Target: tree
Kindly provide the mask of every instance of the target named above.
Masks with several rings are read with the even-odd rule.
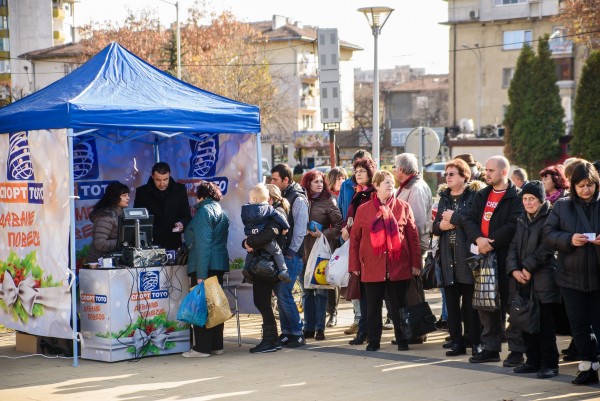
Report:
[[[598,29],[600,26],[600,5],[598,0],[564,0],[561,5],[561,13],[559,17],[560,21],[564,22],[569,33],[574,35],[573,41],[580,45],[586,46],[591,49],[600,49],[600,33]]]
[[[513,96],[517,90],[521,96],[512,98],[507,115],[506,122],[512,126],[505,147],[509,149],[507,156],[511,162],[524,167],[530,176],[537,174],[547,163],[555,161],[560,156],[560,148],[559,139],[564,133],[564,113],[557,84],[556,67],[551,55],[548,43],[548,36],[540,39],[538,43],[538,55],[533,57],[527,82],[511,82]],[[527,85],[517,89],[514,85]],[[526,54],[526,50],[521,54]]]
[[[573,138],[571,145],[572,152],[576,155],[591,160],[600,159],[600,114],[600,98],[597,93],[600,93],[600,51],[596,50],[591,53],[584,66],[578,86],[574,104],[574,115]]]
[[[535,55],[532,49],[528,44],[524,44],[516,64],[516,68],[508,90],[509,103],[504,121],[505,132],[504,137],[505,142],[504,153],[511,163],[515,163],[515,160],[520,159],[519,148],[518,144],[519,132],[514,132],[516,123],[524,117],[524,107],[533,76],[533,66],[535,59]]]

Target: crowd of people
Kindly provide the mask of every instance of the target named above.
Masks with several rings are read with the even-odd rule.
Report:
[[[369,153],[361,149],[354,155],[351,178],[342,168],[334,168],[326,175],[314,169],[304,173],[297,183],[291,168],[283,163],[272,168],[270,184],[260,184],[250,189],[249,202],[242,210],[246,238],[242,245],[248,253],[244,275],[253,286],[254,302],[262,317],[262,340],[250,353],[274,352],[284,347],[301,347],[309,339],[324,341],[327,327],[336,326],[340,289],[303,288],[303,318],[291,293],[297,278],[302,284],[308,257],[322,235],[332,251],[349,240],[349,273],[360,279],[360,300],[353,300],[354,322],[344,333],[353,336],[349,345],[367,344],[366,351],[378,351],[384,327],[389,323],[395,334],[393,342],[401,352],[426,341],[426,336],[406,338],[400,324],[400,308],[413,302],[409,286],[421,275],[424,257],[437,236],[443,304],[441,320],[450,333],[443,346],[448,357],[464,355],[471,349],[470,363],[499,362],[503,342],[508,342],[509,356],[501,363],[516,373],[534,373],[541,379],[557,376],[559,358],[555,334],[569,334],[573,340],[566,355],[581,361],[573,385],[597,383],[600,351],[596,333],[600,334],[600,180],[595,164],[576,158],[563,165],[548,166],[539,172],[539,180],[529,180],[523,169],[510,170],[509,160],[502,156],[490,157],[482,167],[470,154],[460,155],[445,164],[445,184],[439,187],[437,213],[432,213],[433,195],[419,171],[416,157],[408,152],[395,156],[393,173],[379,169]],[[189,248],[188,274],[192,285],[214,275],[220,280],[230,267],[226,245],[230,221],[218,203],[222,196],[216,185],[203,181],[197,188],[196,212],[193,218],[184,210],[182,193],[165,163],[157,163],[147,184],[137,190],[135,205],[150,208],[156,223],[169,229],[161,240],[172,249],[183,231]],[[129,200],[129,189],[122,184],[111,184],[93,212],[94,230],[91,259],[116,247],[115,224]],[[474,307],[473,299],[477,291],[472,260],[495,255],[498,289],[497,308]],[[194,345],[183,357],[205,357],[223,352],[223,324],[211,329],[194,328]],[[516,295],[533,300],[538,307],[537,330],[526,330],[506,324]],[[256,276],[249,267],[261,251],[274,260],[279,274],[273,277]],[[272,293],[277,297],[280,333],[271,304]],[[387,314],[383,315],[384,300]]]

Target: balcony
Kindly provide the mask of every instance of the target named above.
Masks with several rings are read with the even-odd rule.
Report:
[[[57,30],[53,31],[53,37],[54,41],[61,42],[63,42],[65,39],[65,37],[62,31],[58,31]]]
[[[55,19],[64,20],[65,16],[64,10],[58,7],[53,7],[53,18]]]
[[[447,24],[475,21],[479,21],[480,17],[480,12],[479,8],[471,6],[466,7],[449,7],[448,12],[448,19]]]
[[[312,96],[302,96],[300,100],[300,107],[304,109],[316,110],[318,106],[318,102],[316,97]]]

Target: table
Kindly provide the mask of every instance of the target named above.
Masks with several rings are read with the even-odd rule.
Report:
[[[145,356],[181,353],[190,349],[190,327],[176,319],[180,303],[189,292],[186,266],[175,265],[141,268],[81,269],[79,273],[79,308],[82,339],[81,358],[110,362],[140,358]]]

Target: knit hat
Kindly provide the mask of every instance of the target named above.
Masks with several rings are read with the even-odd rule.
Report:
[[[534,196],[539,199],[541,203],[544,203],[546,199],[546,195],[544,186],[542,182],[537,180],[527,182],[522,188],[521,191],[521,196],[526,194],[530,194]]]
[[[475,166],[476,166],[476,162],[472,154],[468,153],[467,154],[463,154],[455,156],[455,157],[453,158],[458,159],[456,158],[464,160],[470,167]]]

